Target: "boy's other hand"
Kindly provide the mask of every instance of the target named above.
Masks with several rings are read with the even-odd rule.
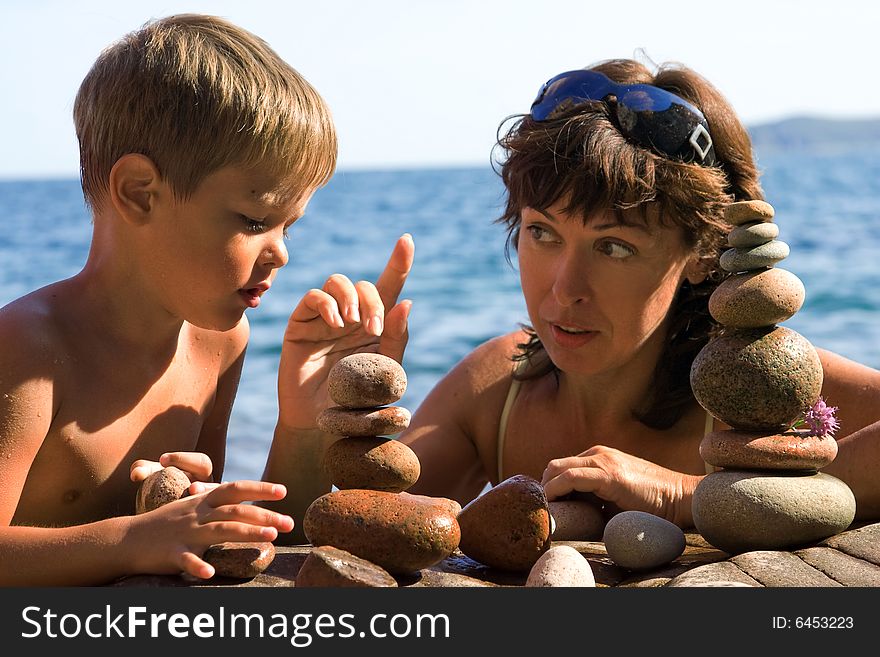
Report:
[[[166,467],[173,466],[183,471],[192,482],[210,482],[213,466],[210,457],[203,453],[197,452],[170,452],[161,455],[158,462],[144,459],[136,460],[130,467],[130,479],[134,482],[141,482],[152,474]]]
[[[408,233],[398,239],[386,265],[375,284],[368,281],[353,282],[342,274],[332,274],[320,289],[311,289],[302,299],[292,313],[285,333],[279,370],[279,426],[287,430],[310,430],[315,428],[315,418],[324,408],[333,405],[327,392],[326,380],[332,366],[343,357],[360,352],[377,352],[402,362],[408,336],[408,320],[411,304],[409,300],[397,301],[411,269],[414,257],[414,242]]]
[[[293,518],[246,502],[284,499],[287,492],[283,485],[259,481],[241,480],[219,484],[193,484],[203,492],[168,503],[154,510],[132,518],[130,537],[136,558],[140,560],[136,568],[141,572],[158,573],[173,573],[184,572],[195,577],[206,579],[214,576],[214,568],[201,558],[210,545],[227,542],[262,542],[275,540],[280,532],[290,532],[294,526]]]

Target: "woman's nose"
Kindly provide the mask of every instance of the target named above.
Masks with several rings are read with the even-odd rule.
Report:
[[[590,283],[586,258],[582,253],[571,253],[560,258],[557,265],[553,287],[553,294],[559,304],[563,306],[569,306],[587,299],[591,296]]]

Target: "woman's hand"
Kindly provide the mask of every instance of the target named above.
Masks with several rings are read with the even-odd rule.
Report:
[[[691,503],[693,492],[702,477],[673,471],[645,460],[606,446],[595,446],[579,455],[550,461],[543,474],[542,483],[549,500],[557,499],[575,491],[593,494],[621,510],[640,510],[665,518],[682,527],[693,526]]]
[[[158,462],[141,459],[135,461],[130,468],[130,479],[134,482],[141,482],[150,475],[166,467],[173,466],[183,471],[192,482],[210,482],[213,469],[212,461],[208,455],[200,452],[170,452],[161,455]],[[191,487],[188,492],[193,493],[198,492]]]
[[[411,302],[397,300],[412,266],[415,246],[410,235],[404,234],[397,242],[385,268],[375,285],[367,281],[354,283],[342,274],[332,274],[321,289],[312,289],[302,299],[291,314],[283,341],[278,383],[279,405],[279,426],[287,430],[314,430],[316,415],[332,404],[328,396],[326,382],[331,367],[344,356],[359,352],[377,352],[401,362],[408,337],[407,323]]]
[[[217,485],[197,483],[192,485],[203,492],[185,497],[143,514],[131,517],[128,537],[136,573],[173,574],[184,572],[198,578],[206,579],[214,576],[214,568],[201,558],[210,545],[226,542],[263,542],[276,540],[279,532],[290,532],[295,524],[292,518],[246,502],[282,499],[286,494],[285,486],[265,482],[241,480]]]

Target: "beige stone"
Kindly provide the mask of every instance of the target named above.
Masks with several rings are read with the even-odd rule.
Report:
[[[732,275],[719,285],[709,299],[709,312],[716,321],[728,327],[739,328],[754,328],[773,325],[789,319],[802,307],[805,297],[805,288],[800,279],[789,271],[778,268],[772,268],[741,274]]]

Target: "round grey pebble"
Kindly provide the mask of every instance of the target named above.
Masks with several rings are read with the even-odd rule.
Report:
[[[608,555],[617,565],[633,570],[647,570],[667,564],[682,554],[686,545],[684,533],[677,525],[652,514],[639,511],[624,511],[612,517],[606,525],[603,538]]]
[[[729,249],[723,252],[720,258],[720,265],[725,271],[732,272],[749,271],[772,266],[788,257],[790,250],[788,244],[779,240],[772,241],[750,248],[739,248]]]
[[[328,393],[337,405],[348,408],[366,408],[391,404],[399,400],[406,391],[407,377],[402,367],[396,360],[378,353],[357,353],[342,358],[332,367],[328,377]]]
[[[760,245],[771,241],[778,237],[779,233],[779,228],[777,224],[768,222],[761,222],[757,223],[749,223],[733,228],[728,235],[728,242],[729,246],[737,248],[748,248]]]

